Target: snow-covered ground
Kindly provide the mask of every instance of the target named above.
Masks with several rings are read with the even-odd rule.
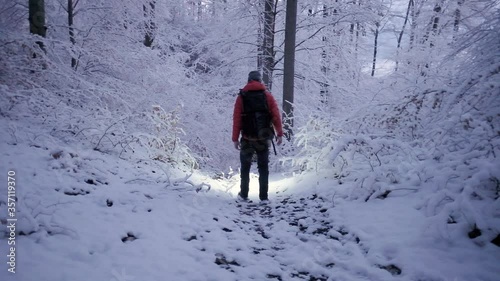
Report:
[[[429,226],[429,221],[418,208],[421,201],[418,194],[391,194],[386,200],[349,201],[342,195],[349,192],[349,184],[338,185],[326,175],[310,174],[300,176],[273,174],[270,181],[270,204],[242,203],[235,200],[239,182],[238,174],[216,180],[198,170],[186,181],[184,171],[172,169],[167,171],[151,161],[129,162],[100,152],[53,144],[35,145],[15,139],[12,134],[3,134],[0,138],[2,191],[1,198],[0,280],[72,280],[134,281],[140,280],[333,280],[494,281],[500,279],[500,248],[491,243],[479,246],[467,238],[440,237],[441,232]],[[7,225],[7,177],[10,170],[15,171],[16,190],[15,274],[8,272],[7,255],[9,251]],[[253,173],[250,197],[257,201],[257,176]],[[2,122],[2,130],[7,133],[8,125]],[[198,192],[194,186],[204,183]]]

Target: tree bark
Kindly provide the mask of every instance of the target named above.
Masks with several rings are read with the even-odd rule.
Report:
[[[264,0],[264,14],[263,47],[262,45],[263,53],[263,81],[266,86],[270,91],[272,88],[272,79],[274,67],[274,38],[275,16],[275,4],[274,0]]]
[[[442,10],[441,4],[437,3],[434,9],[435,14],[432,27],[433,35],[430,41],[430,47],[434,47],[435,43],[436,36],[438,33],[438,28],[440,19],[439,14]]]
[[[441,7],[439,4],[436,4],[436,6],[434,8],[435,15],[433,21],[433,31],[436,32],[437,30],[440,18],[438,15],[441,11],[442,8]]]
[[[434,14],[430,22],[431,28],[427,30],[422,42],[423,43],[429,41],[429,45],[431,48],[434,47],[435,43],[434,42],[436,34],[437,36],[440,18],[439,14],[441,13],[442,8],[440,4],[441,3],[436,3],[433,9]]]
[[[258,26],[257,45],[257,70],[262,73],[263,67],[263,59],[264,55],[263,51],[264,45],[263,37],[264,39],[263,31],[264,33],[263,22],[263,13],[258,15]]]
[[[283,111],[284,129],[285,137],[290,141],[293,134],[293,112],[294,90],[294,77],[295,73],[294,69],[295,55],[296,27],[297,4],[297,0],[287,0],[286,13],[285,39],[284,62],[283,94]]]
[[[326,52],[327,44],[327,36],[323,34],[322,39],[323,45],[323,49],[321,55],[321,71],[323,74],[324,80],[325,81],[321,83],[320,95],[321,103],[328,104],[328,98],[329,94],[327,77],[328,75],[328,69],[327,50]],[[323,5],[323,18],[327,19],[328,15],[327,5]]]
[[[415,44],[415,40],[417,25],[417,17],[419,16],[419,12],[416,8],[414,4],[413,6],[412,4],[410,12],[411,22],[410,28],[411,26],[410,32],[409,45],[409,49],[411,49],[413,48]]]
[[[73,0],[68,0],[67,3],[68,22],[69,34],[70,41],[74,47],[75,43],[76,45],[76,40],[75,40],[73,24],[74,24],[74,11],[75,5],[73,5]],[[71,64],[72,68],[76,68],[77,64],[77,61],[75,57],[71,57]],[[77,0],[77,2],[78,4],[78,0]]]
[[[149,2],[149,8],[145,5],[143,5],[143,9],[144,15],[146,19],[145,28],[145,35],[143,43],[146,47],[150,47],[151,48],[154,41],[156,26],[154,19],[155,15],[155,10],[156,0],[154,0]]]
[[[411,7],[414,5],[413,0],[409,0],[405,18],[401,31],[398,37],[397,44],[397,51],[399,54],[399,49],[401,45],[402,38],[409,18]],[[397,55],[396,60],[396,72],[398,69],[399,63],[399,59]]]
[[[42,37],[46,37],[45,14],[45,7],[44,0],[29,0],[29,14],[30,32],[33,34],[38,35]],[[35,42],[40,46],[41,49],[45,51],[45,45],[40,41]]]
[[[411,8],[413,5],[413,0],[409,0],[407,9],[405,19],[403,24],[402,29],[398,37],[397,46],[398,50],[400,48],[402,39],[404,32],[406,26],[408,21]]]
[[[459,30],[459,27],[461,19],[461,7],[464,1],[462,0],[458,0],[457,3],[458,6],[457,7],[455,10],[454,15],[454,28],[453,26],[454,34],[454,39],[455,39]]]
[[[371,75],[373,77],[375,73],[376,64],[377,52],[378,41],[379,29],[380,24],[381,23],[377,22],[375,24],[376,27],[375,32],[374,46],[373,61]]]

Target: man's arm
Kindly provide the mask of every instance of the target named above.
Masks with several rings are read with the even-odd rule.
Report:
[[[277,103],[273,96],[268,92],[266,92],[266,96],[268,104],[269,109],[270,109],[272,120],[273,125],[276,131],[278,137],[279,137],[283,136],[283,132],[281,116],[280,111],[277,105]]]

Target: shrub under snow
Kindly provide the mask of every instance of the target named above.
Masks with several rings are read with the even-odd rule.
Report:
[[[450,237],[467,235],[480,245],[498,238],[500,230],[500,71],[498,31],[479,28],[470,32],[457,52],[464,52],[464,64],[475,72],[459,73],[451,81],[459,81],[441,89],[420,90],[407,96],[400,102],[364,108],[363,113],[338,122],[314,117],[297,133],[297,143],[303,148],[294,163],[303,170],[329,166],[333,175],[341,184],[348,181],[355,187],[343,196],[355,200],[383,199],[396,192],[419,192],[423,199],[420,209],[429,217],[432,225],[438,229],[443,237]],[[470,59],[484,54],[487,50],[490,57],[480,60]],[[498,26],[498,17],[484,25]]]

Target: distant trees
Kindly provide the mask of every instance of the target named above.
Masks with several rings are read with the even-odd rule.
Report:
[[[142,88],[162,100],[166,92],[175,93],[169,102],[176,103],[181,87],[183,96],[191,99],[191,91],[197,93],[196,99],[214,106],[220,118],[213,124],[225,122],[233,96],[249,71],[256,67],[262,71],[264,82],[282,104],[286,116],[294,119],[285,120],[286,129],[293,127],[296,135],[308,116],[327,122],[366,105],[384,100],[386,94],[395,99],[424,88],[448,87],[465,80],[470,71],[458,72],[465,67],[456,63],[472,52],[469,48],[450,57],[450,51],[472,29],[478,26],[491,11],[497,9],[499,1],[467,0],[401,0],[397,2],[386,0],[320,0],[296,0],[296,27],[285,26],[285,4],[292,5],[295,0],[141,0],[129,1],[107,0],[34,0],[24,1],[0,0],[0,29],[10,36],[3,48],[10,50],[15,45],[8,42],[19,40],[17,49],[24,50],[29,37],[36,48],[48,49],[46,58],[58,66],[70,67],[103,83],[101,76],[137,82]],[[480,70],[496,59],[494,50],[489,49],[498,37],[492,37],[473,56],[467,57],[466,66],[472,65],[469,61],[485,60],[474,71]],[[484,25],[467,45],[473,45],[494,29]],[[112,97],[127,89],[117,87],[106,94]],[[29,11],[29,30],[35,36],[29,36],[25,14]],[[7,20],[20,22],[6,27]],[[209,121],[200,121],[200,129]],[[206,141],[200,133],[200,145]],[[330,134],[338,133],[333,125]],[[293,33],[296,43],[290,39]],[[46,35],[51,40],[42,40]],[[221,140],[224,132],[220,129]]]
[[[372,65],[371,76],[373,77],[375,73],[376,63],[377,56],[378,38],[379,34],[380,22],[378,21],[375,22],[374,39],[373,56]]]
[[[38,35],[42,37],[46,37],[45,14],[45,4],[44,0],[29,0],[29,22],[30,32],[33,34]],[[37,45],[38,44],[42,50],[46,50],[42,41],[37,41]]]
[[[416,84],[422,81],[438,80],[443,78],[442,72],[454,72],[436,67],[456,40],[468,29],[482,18],[481,11],[494,9],[499,1],[463,0],[401,0],[397,6],[389,0],[354,1],[329,0],[325,1],[305,0],[297,1],[296,28],[285,25],[285,9],[294,1],[264,0],[167,0],[163,1],[151,0],[129,1],[29,0],[30,32],[42,36],[46,36],[46,16],[51,28],[49,36],[65,43],[57,47],[65,50],[57,55],[67,61],[75,69],[98,69],[103,59],[98,57],[103,48],[108,53],[116,52],[111,46],[123,44],[131,49],[137,44],[146,48],[154,47],[163,58],[175,53],[189,70],[185,75],[190,76],[194,73],[224,76],[224,83],[235,76],[240,77],[255,67],[262,72],[264,82],[270,90],[283,97],[283,109],[286,115],[290,115],[293,102],[330,113],[337,112],[370,81],[377,81],[371,78],[396,70],[404,82]],[[295,34],[294,58],[295,66],[291,75],[289,62],[291,46],[286,38],[292,30]],[[273,88],[273,84],[282,82],[284,87]],[[291,88],[290,79],[294,79],[295,87]],[[44,48],[42,40],[37,40],[40,47]]]
[[[359,84],[360,73],[364,72],[375,77],[382,61],[394,61],[396,70],[403,72],[418,68],[418,75],[433,76],[429,67],[440,54],[440,50],[449,48],[448,44],[481,17],[481,11],[495,7],[499,1],[461,0],[404,0],[404,8],[387,0],[361,1],[344,1],[334,0],[322,1],[304,0],[298,2],[297,50],[300,54],[296,58],[302,63],[300,79],[312,84],[315,92],[320,93],[317,99],[324,103],[334,92],[339,81]],[[55,17],[49,18],[51,29],[64,29],[71,44],[71,66],[76,69],[80,54],[76,54],[77,47],[84,45],[84,37],[90,38],[96,29],[136,39],[138,34],[144,46],[151,47],[165,36],[166,27],[173,21],[184,24],[187,29],[199,25],[201,30],[170,38],[173,42],[180,37],[199,36],[200,41],[208,32],[202,28],[219,23],[224,26],[238,25],[240,33],[222,35],[232,37],[238,49],[232,55],[235,62],[246,59],[250,56],[257,57],[257,68],[262,71],[264,83],[272,90],[274,77],[280,80],[283,68],[285,23],[283,15],[286,1],[272,0],[177,0],[106,1],[54,0],[29,0],[29,15],[30,33],[46,37],[46,17]],[[67,15],[67,22],[62,24],[54,7],[63,8]],[[250,48],[240,48],[242,44],[253,45],[252,54],[241,54]],[[51,8],[46,16],[45,5]],[[37,43],[43,49],[43,44],[40,39]],[[120,31],[125,26],[126,34]],[[380,43],[385,51],[380,52]],[[378,14],[382,9],[384,16]]]
[[[146,47],[152,47],[152,46],[154,39],[156,27],[155,18],[155,14],[156,0],[152,0],[145,4],[143,5],[143,9],[145,20],[145,35],[144,40],[143,42]]]
[[[396,65],[396,70],[397,70],[399,63],[399,48],[400,50],[402,40],[407,24],[409,20],[410,10],[411,12],[414,5],[414,1],[412,0],[408,0],[408,4],[404,20],[401,30],[400,29],[399,34],[397,40],[397,46]]]
[[[75,2],[72,0],[67,0],[67,4],[66,11],[68,15],[68,24],[69,36],[71,44],[74,46],[76,43],[75,35],[74,30],[74,23],[75,9],[78,4],[80,0],[76,0]],[[78,67],[77,66],[77,60],[74,56],[74,53],[71,59],[71,66],[74,68]]]
[[[384,6],[383,3],[378,3],[378,5],[377,5],[372,8],[373,10],[373,15],[374,19],[372,25],[374,25],[373,30],[374,37],[373,50],[373,55],[371,73],[372,78],[375,74],[377,58],[379,43],[379,36],[381,29],[382,22],[387,13],[388,8]]]
[[[329,90],[329,81],[325,78],[329,76],[329,71],[330,67],[329,62],[329,57],[327,53],[326,46],[328,45],[327,40],[331,35],[329,31],[324,29],[322,38],[323,46],[321,54],[321,71],[323,75],[324,82],[321,84],[320,97],[320,101],[325,104],[328,103],[329,95],[330,95]],[[322,15],[325,20],[329,17],[329,11],[327,5],[323,5],[323,10]],[[334,10],[334,14],[336,14],[336,10]]]

